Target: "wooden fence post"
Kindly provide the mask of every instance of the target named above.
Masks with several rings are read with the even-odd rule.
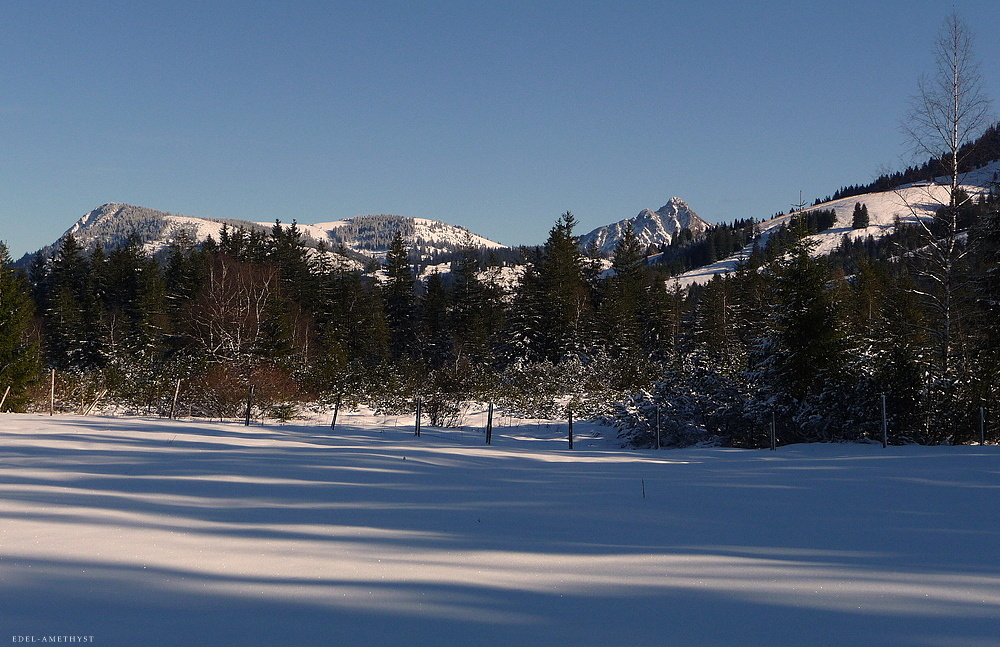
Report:
[[[488,406],[486,433],[486,444],[489,445],[491,444],[492,435],[493,419],[493,404],[491,401]]]
[[[338,393],[335,403],[335,405],[331,425],[331,430],[335,430],[337,422],[340,407],[341,403],[341,395],[342,394]]]
[[[772,419],[770,429],[770,451],[776,451],[776,415],[774,411],[772,411]]]
[[[253,400],[254,392],[254,384],[251,383],[249,389],[246,412],[245,422],[245,426],[249,426],[251,417],[251,409]]]
[[[882,427],[882,447],[887,448],[887,421],[886,394],[882,394],[881,399]]]

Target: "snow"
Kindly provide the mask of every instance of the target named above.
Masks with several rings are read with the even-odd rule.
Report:
[[[171,243],[176,231],[185,230],[194,241],[203,241],[210,235],[218,242],[222,227],[226,224],[231,229],[241,226],[270,232],[275,222],[255,222],[238,220],[218,221],[199,217],[178,215],[121,203],[108,203],[85,214],[66,232],[74,235],[85,248],[100,240],[107,250],[123,243],[130,234],[137,233],[143,242],[143,250],[151,256],[161,256]],[[408,244],[425,248],[454,249],[469,246],[484,249],[506,249],[504,245],[477,235],[462,227],[428,219],[383,216],[398,221],[412,223],[412,236],[407,240]],[[297,227],[307,242],[325,242],[330,249],[337,249],[342,243],[354,251],[368,257],[381,260],[385,256],[386,242],[384,248],[378,248],[357,238],[342,240],[343,232],[336,231],[349,227],[354,218],[314,224],[297,223]],[[52,255],[57,242],[40,250],[43,254]],[[386,232],[385,241],[392,237]]]
[[[424,428],[421,438],[412,436],[412,419],[357,413],[343,415],[335,433],[319,421],[286,426],[135,418],[17,415],[0,416],[0,622],[8,636],[92,636],[95,645],[915,645],[983,646],[1000,644],[1000,528],[993,513],[1000,490],[1000,448],[855,445],[795,445],[774,452],[712,448],[652,451],[620,450],[609,429],[577,423],[577,450],[566,449],[565,424],[498,419],[492,447],[483,445],[482,414],[470,415],[463,430]]]
[[[419,244],[426,246],[450,246],[461,247],[468,246],[486,249],[505,249],[506,246],[473,233],[464,227],[451,225],[438,221],[420,218],[412,218],[415,226],[414,241]]]
[[[752,245],[748,245],[745,249],[740,252],[720,261],[685,272],[673,278],[667,280],[667,284],[671,286],[675,284],[685,288],[693,284],[707,283],[717,274],[728,274],[736,271],[739,264],[747,259],[752,251]]]
[[[920,219],[932,218],[940,207],[948,203],[949,187],[943,177],[936,182],[906,185],[891,191],[863,194],[814,205],[802,211],[833,210],[836,214],[836,223],[829,229],[807,238],[817,243],[812,253],[816,256],[828,255],[840,246],[844,235],[853,240],[870,236],[877,239],[893,233],[896,218],[903,223],[913,223]],[[693,269],[678,276],[677,281],[685,287],[695,283],[707,283],[714,275],[731,273],[740,261],[749,256],[753,246],[748,246],[743,250],[712,265]],[[978,196],[1000,170],[1000,160],[964,175],[962,188],[973,197]],[[793,212],[758,224],[761,234],[760,245],[765,245],[770,233],[786,223],[799,212]],[[851,228],[855,203],[864,203],[869,211],[870,227],[856,230]]]
[[[697,235],[705,231],[709,225],[703,220],[681,198],[673,197],[665,205],[655,212],[649,209],[644,209],[634,217],[599,227],[580,237],[580,248],[587,249],[592,245],[604,254],[612,254],[627,229],[631,229],[642,245],[669,243],[682,229],[687,228]]]

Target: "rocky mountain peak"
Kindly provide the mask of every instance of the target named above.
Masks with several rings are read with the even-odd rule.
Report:
[[[631,228],[643,245],[656,245],[669,244],[678,233],[686,228],[696,235],[703,233],[710,226],[694,212],[685,201],[677,197],[673,197],[658,210],[644,209],[631,218],[598,228],[581,237],[581,246],[586,248],[594,244],[601,253],[611,254],[626,231],[626,227]]]

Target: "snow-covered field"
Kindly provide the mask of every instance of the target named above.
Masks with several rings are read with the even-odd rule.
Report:
[[[600,428],[578,426],[577,449],[566,449],[564,425],[499,426],[488,448],[479,429],[428,430],[414,439],[409,421],[348,415],[336,433],[317,425],[253,426],[203,421],[7,414],[0,424],[0,641],[16,644],[64,636],[93,636],[93,645],[385,645],[548,645],[921,646],[978,647],[1000,644],[1000,447],[782,446],[777,452],[718,449],[631,451],[591,434]]]

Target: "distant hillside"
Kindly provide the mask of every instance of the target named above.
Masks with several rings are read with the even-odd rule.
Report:
[[[814,253],[818,255],[828,255],[838,247],[845,238],[852,241],[870,237],[878,239],[895,232],[895,223],[915,223],[917,219],[932,218],[940,207],[948,202],[948,187],[944,178],[937,178],[933,181],[917,182],[891,190],[855,195],[817,204],[802,211],[779,216],[755,225],[760,233],[758,245],[765,245],[770,237],[799,213],[822,210],[832,210],[836,214],[833,226],[809,237],[817,243]],[[714,275],[731,272],[740,261],[748,258],[752,250],[751,244],[741,251],[710,265],[690,270],[677,278],[681,285],[708,282]],[[963,175],[963,188],[973,196],[985,191],[1000,173],[1000,161],[994,161]],[[854,205],[862,202],[867,208],[871,224],[866,228],[852,229]]]
[[[903,171],[882,175],[869,184],[845,186],[823,200],[817,200],[815,204],[871,193],[890,191],[897,187],[927,181],[946,174],[944,162],[939,158],[932,158],[918,166],[912,166]],[[995,124],[987,129],[978,139],[963,146],[958,153],[962,161],[958,171],[963,174],[973,173],[1000,158],[1000,124]]]
[[[296,224],[308,246],[314,247],[323,242],[331,251],[343,247],[355,256],[359,254],[369,258],[381,258],[397,232],[421,255],[432,255],[465,247],[488,249],[507,249],[503,245],[477,235],[464,228],[432,220],[389,215],[367,215],[337,221],[315,224]],[[133,235],[138,237],[147,253],[154,255],[161,254],[173,242],[181,239],[198,244],[210,237],[218,241],[223,227],[269,232],[273,224],[233,219],[217,219],[183,216],[127,204],[109,203],[88,212],[65,232],[73,235],[84,248],[90,248],[98,243],[109,249],[120,245]],[[52,255],[58,244],[58,240],[38,251],[46,256]]]

